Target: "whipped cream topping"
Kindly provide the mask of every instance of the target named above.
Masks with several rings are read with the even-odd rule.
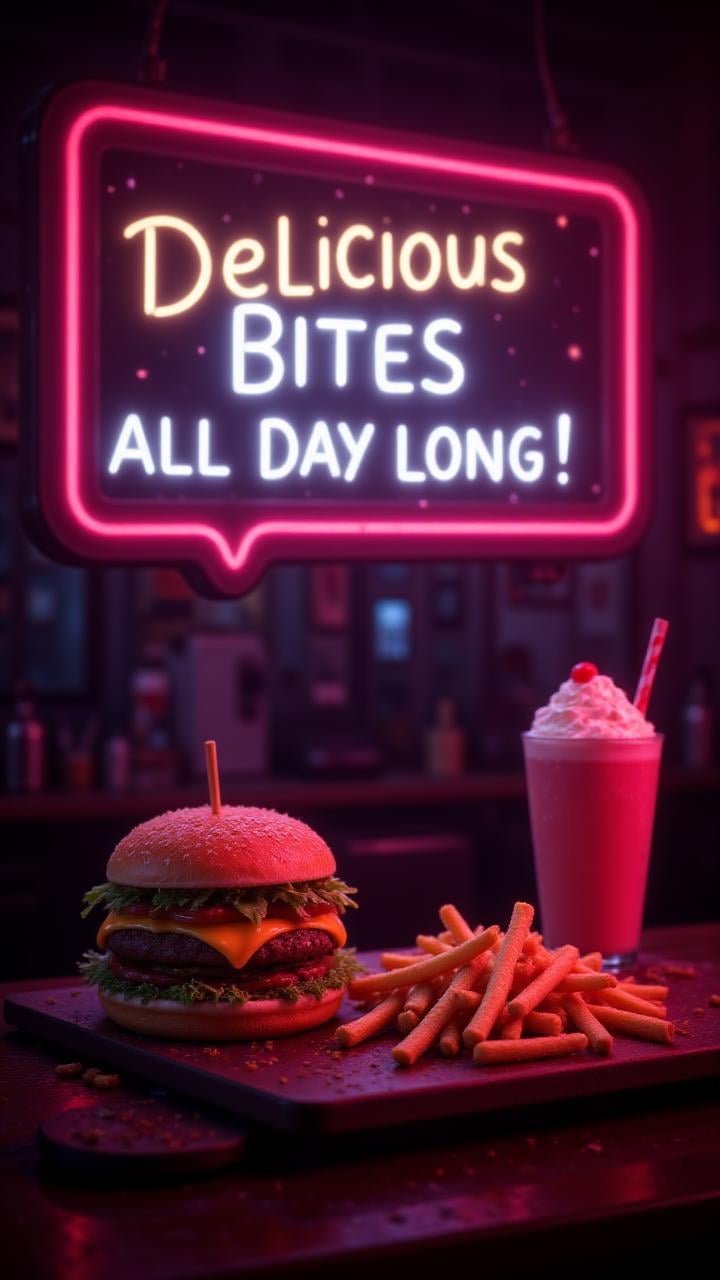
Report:
[[[652,737],[656,728],[629,700],[624,692],[608,676],[598,675],[584,683],[578,683],[571,678],[561,684],[560,689],[550,697],[549,704],[536,711],[530,731],[531,736],[566,738],[591,738],[634,739]]]

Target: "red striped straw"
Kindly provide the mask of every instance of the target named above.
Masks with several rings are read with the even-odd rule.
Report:
[[[642,714],[646,714],[661,654],[669,626],[669,622],[661,618],[656,618],[653,624],[642,668],[634,698],[634,704]]]

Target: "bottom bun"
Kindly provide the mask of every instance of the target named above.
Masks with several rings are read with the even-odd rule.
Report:
[[[325,1023],[337,1013],[344,994],[344,988],[329,990],[319,999],[311,995],[300,996],[295,1002],[284,1000],[250,1000],[243,1004],[200,1002],[189,1005],[167,1000],[153,1000],[143,1003],[139,999],[98,993],[106,1015],[122,1027],[152,1037],[177,1040],[242,1041],[286,1036],[309,1030]]]

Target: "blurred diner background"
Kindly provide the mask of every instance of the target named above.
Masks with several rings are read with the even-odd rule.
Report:
[[[653,216],[653,512],[646,533],[633,551],[611,560],[275,565],[244,599],[214,600],[197,595],[179,572],[165,568],[84,569],[50,561],[27,539],[19,512],[20,338],[22,223],[18,168],[19,120],[44,85],[73,78],[124,79],[132,70],[146,8],[129,0],[43,9],[10,4],[0,15],[7,83],[0,135],[0,707],[3,785],[0,800],[0,968],[5,978],[70,973],[80,951],[93,940],[93,923],[79,919],[81,894],[100,880],[113,845],[131,826],[161,810],[205,801],[203,741],[217,739],[225,801],[269,805],[307,819],[330,842],[343,877],[358,887],[363,908],[350,923],[356,945],[406,944],[448,895],[473,918],[500,919],[510,899],[535,896],[520,733],[577,660],[590,660],[631,693],[655,614],[672,622],[650,716],[667,737],[646,911],[647,925],[705,920],[719,881],[720,517],[720,170],[720,99],[711,19],[700,5],[681,27],[663,6],[547,4],[548,40],[574,136],[585,155],[628,170],[646,193]],[[507,146],[541,147],[546,127],[528,4],[448,0],[441,12],[402,5],[244,3],[174,3],[164,38],[171,89]]]

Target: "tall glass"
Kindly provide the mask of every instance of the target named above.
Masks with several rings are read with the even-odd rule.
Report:
[[[661,733],[643,739],[553,738],[525,733],[523,739],[534,855],[540,902],[542,928],[547,946],[556,947],[571,942],[585,952],[599,950],[604,954],[606,967],[617,968],[636,963],[641,931],[663,740]]]

